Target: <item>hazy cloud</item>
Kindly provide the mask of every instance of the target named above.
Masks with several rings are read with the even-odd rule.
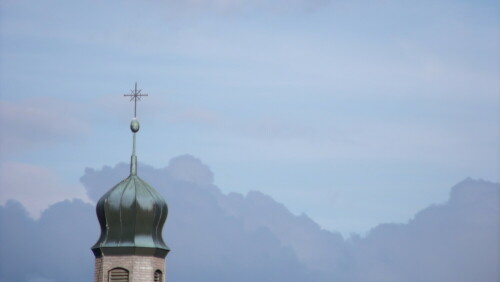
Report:
[[[329,0],[253,0],[255,1],[247,0],[191,0],[187,1],[171,0],[166,0],[165,4],[172,8],[182,10],[180,11],[203,12],[201,11],[208,12],[226,13],[245,12],[267,12],[278,13],[298,11],[309,11],[317,9],[325,5],[331,1]]]
[[[74,141],[84,136],[90,132],[90,127],[78,114],[78,108],[72,103],[58,99],[45,97],[47,98],[27,99],[19,101],[0,101],[0,125],[2,128],[2,134],[0,134],[0,149],[3,155],[28,152],[34,149],[40,149],[54,144],[63,142]]]

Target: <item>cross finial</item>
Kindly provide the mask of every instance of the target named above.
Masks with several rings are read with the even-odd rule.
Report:
[[[142,96],[148,96],[148,94],[143,94],[141,93],[142,89],[137,89],[137,81],[135,84],[135,89],[133,90],[131,90],[131,94],[124,94],[124,96],[132,97],[130,99],[130,101],[134,101],[134,118],[136,118],[137,104],[138,99],[140,101]]]

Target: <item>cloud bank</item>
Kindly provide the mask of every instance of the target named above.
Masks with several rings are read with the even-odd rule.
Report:
[[[196,158],[185,155],[173,159],[166,168],[158,169],[144,165],[139,165],[139,175],[164,195],[170,210],[165,229],[165,240],[173,250],[167,258],[168,280],[176,281],[378,281],[498,281],[499,215],[500,185],[486,181],[466,179],[452,188],[449,200],[445,203],[425,208],[406,224],[380,224],[363,237],[355,236],[348,239],[343,238],[337,233],[324,230],[306,215],[294,215],[284,206],[263,193],[256,191],[244,195],[236,193],[224,194],[213,184],[213,175],[209,168]],[[22,205],[12,200],[0,208],[0,280],[8,282],[31,281],[92,281],[93,259],[90,247],[98,237],[98,225],[93,205],[76,200],[56,203],[44,211],[38,220],[31,219]],[[120,164],[114,167],[104,167],[99,170],[87,169],[81,180],[87,190],[89,197],[95,200],[128,174],[128,165]]]

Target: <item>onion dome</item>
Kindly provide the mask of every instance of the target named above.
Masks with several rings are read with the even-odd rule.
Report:
[[[131,129],[133,133],[133,152],[131,158],[130,176],[119,183],[101,197],[97,204],[96,209],[97,216],[101,227],[101,234],[99,239],[92,249],[96,257],[100,257],[108,255],[138,255],[153,256],[163,258],[167,255],[169,249],[162,239],[162,231],[168,212],[167,204],[159,193],[137,175],[137,159],[135,153],[135,135],[139,128],[139,123],[136,118],[132,118]]]

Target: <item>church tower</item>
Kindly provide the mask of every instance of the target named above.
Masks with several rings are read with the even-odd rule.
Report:
[[[92,248],[95,258],[95,267],[94,282],[165,282],[165,258],[169,250],[162,237],[162,231],[168,212],[167,204],[159,193],[137,175],[137,158],[135,154],[136,134],[139,130],[139,123],[136,117],[136,102],[148,94],[141,94],[136,82],[135,89],[130,96],[134,103],[134,117],[131,122],[130,128],[133,134],[133,147],[130,168],[130,175],[104,194],[97,203],[96,210],[101,229],[101,236]]]

